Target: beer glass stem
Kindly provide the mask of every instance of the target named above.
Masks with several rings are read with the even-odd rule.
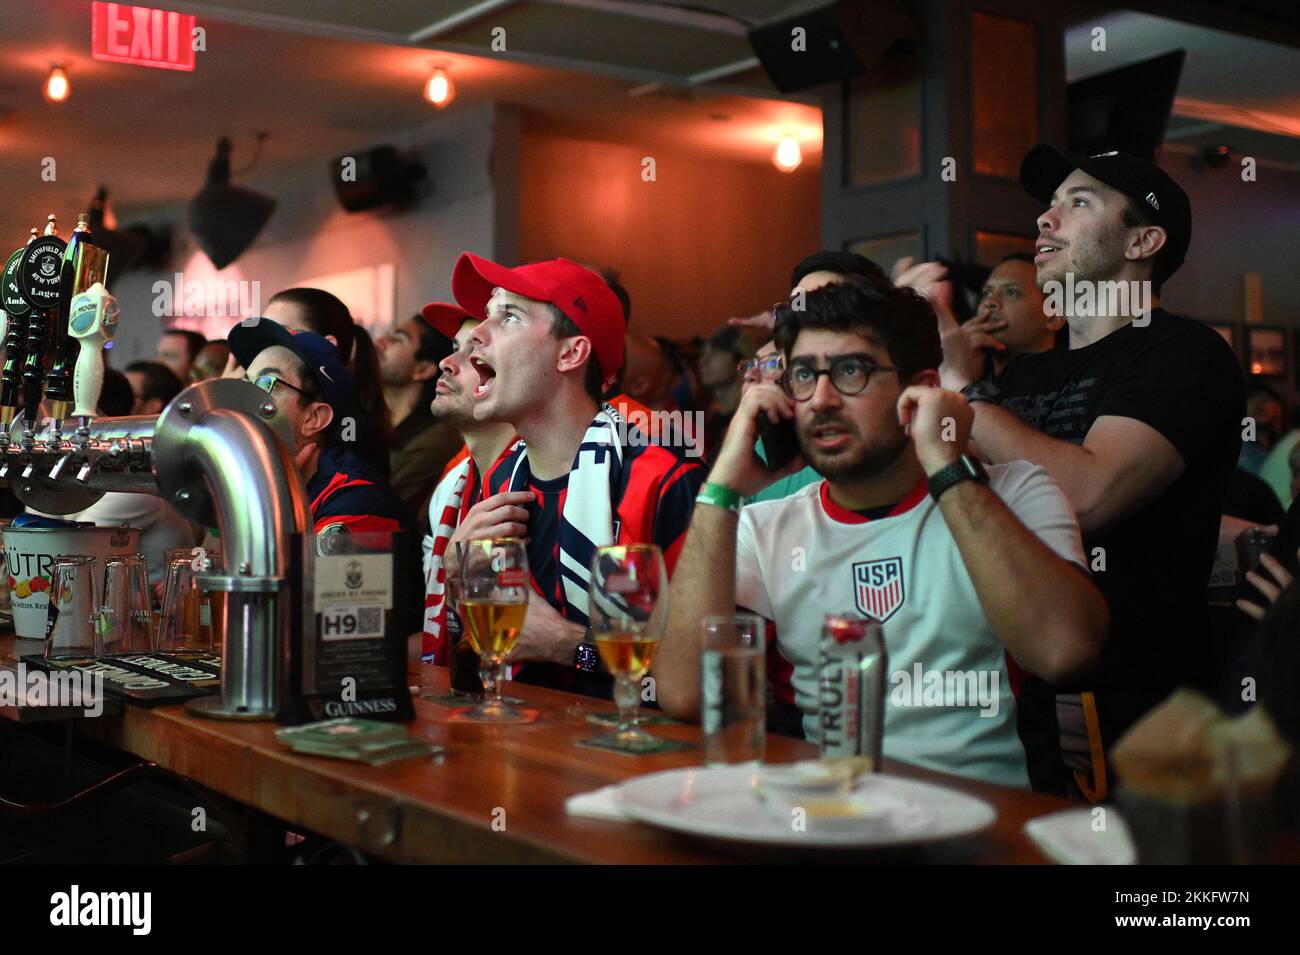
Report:
[[[637,683],[628,677],[621,676],[617,678],[615,690],[615,699],[619,712],[619,719],[618,734],[624,734],[636,733],[633,726],[639,707],[639,691]]]
[[[498,707],[502,704],[500,690],[501,668],[500,664],[488,661],[485,657],[481,657],[481,662],[479,674],[484,690],[485,707]]]

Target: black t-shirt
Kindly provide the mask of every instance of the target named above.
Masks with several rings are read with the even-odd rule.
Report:
[[[1159,432],[1176,448],[1186,465],[1180,476],[1154,499],[1104,533],[1085,535],[1084,543],[1095,580],[1109,601],[1113,626],[1099,666],[1080,688],[1096,692],[1103,739],[1109,744],[1143,713],[1181,684],[1203,684],[1208,677],[1205,588],[1214,559],[1224,496],[1239,453],[1244,403],[1244,383],[1235,356],[1223,339],[1208,326],[1156,309],[1145,326],[1128,325],[1083,348],[1068,349],[1068,334],[1049,352],[1021,356],[1011,362],[998,381],[1000,404],[1046,435],[1081,445],[1095,420],[1106,415],[1137,419]]]

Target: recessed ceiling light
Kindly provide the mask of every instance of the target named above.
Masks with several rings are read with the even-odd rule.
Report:
[[[43,88],[43,93],[46,99],[53,103],[62,103],[67,99],[70,93],[70,85],[65,68],[60,65],[53,65]]]
[[[439,109],[447,106],[454,100],[456,93],[454,85],[444,69],[436,68],[426,84],[424,92],[425,99]]]
[[[798,141],[793,135],[785,135],[780,139],[773,155],[773,161],[777,168],[784,172],[792,172],[802,164],[802,150]]]

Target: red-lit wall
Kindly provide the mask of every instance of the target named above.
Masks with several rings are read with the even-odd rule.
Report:
[[[520,147],[520,261],[559,256],[617,270],[633,301],[633,330],[680,339],[713,333],[729,316],[753,314],[789,293],[789,273],[800,257],[817,248],[820,228],[820,184],[818,167],[807,162],[792,174],[781,173],[770,163],[731,162],[657,146],[634,146],[559,137],[525,127]],[[648,155],[655,159],[655,181],[642,180],[642,159]]]

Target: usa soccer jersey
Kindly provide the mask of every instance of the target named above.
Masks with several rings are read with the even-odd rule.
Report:
[[[1022,740],[1013,690],[1023,676],[988,623],[956,543],[937,504],[929,497],[923,480],[886,515],[871,519],[834,504],[823,480],[784,499],[753,504],[743,508],[738,527],[736,604],[775,622],[777,664],[771,671],[775,696],[791,696],[803,714],[805,736],[818,740],[817,672],[824,614],[840,612],[880,620],[889,658],[883,749],[886,757],[1005,785],[1027,787],[1035,770],[1030,763],[1044,755]],[[989,467],[990,487],[1026,527],[1062,558],[1086,568],[1077,522],[1061,491],[1042,468],[1022,461]]]

